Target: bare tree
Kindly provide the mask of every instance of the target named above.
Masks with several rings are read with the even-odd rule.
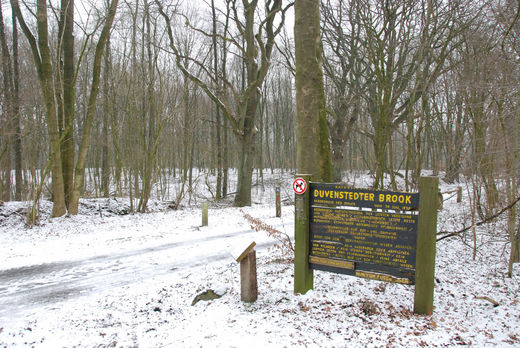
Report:
[[[260,91],[268,70],[275,39],[284,24],[285,13],[292,4],[282,7],[282,0],[265,0],[265,12],[260,11],[258,0],[249,1],[245,0],[241,1],[241,8],[236,0],[226,1],[231,9],[231,21],[235,24],[236,35],[224,39],[233,46],[235,53],[242,59],[245,69],[245,89],[240,89],[224,76],[220,76],[221,83],[217,85],[214,75],[199,61],[192,61],[204,77],[185,68],[182,63],[184,57],[178,48],[178,43],[175,39],[170,16],[166,12],[159,0],[155,1],[166,23],[170,41],[170,46],[177,59],[177,64],[181,71],[199,86],[218,106],[227,119],[237,138],[239,145],[238,185],[234,203],[237,206],[251,205],[251,190],[253,162],[255,148],[256,122],[260,100]],[[206,37],[213,37],[211,33],[199,28],[192,28]],[[221,88],[214,88],[219,85],[226,86],[225,91]],[[262,16],[259,23],[256,20],[257,16]]]
[[[73,60],[73,50],[72,22],[73,0],[62,0],[60,34],[63,34],[63,46],[59,45],[59,56],[63,55],[63,70],[53,67],[49,30],[47,0],[38,0],[36,4],[36,16],[37,38],[31,31],[19,6],[18,0],[11,0],[11,5],[31,48],[46,108],[47,125],[50,143],[50,155],[48,168],[52,168],[53,202],[53,216],[59,216],[65,214],[68,206],[68,211],[73,214],[77,214],[79,199],[84,182],[84,173],[86,157],[90,142],[91,132],[100,81],[101,62],[104,50],[116,12],[118,0],[112,0],[97,44],[93,66],[92,82],[85,121],[82,132],[82,136],[74,172],[73,186],[71,186],[68,176],[64,176],[63,163],[64,156],[69,160],[75,154],[66,151],[64,155],[61,150],[62,144],[66,144],[65,148],[70,150],[70,135],[68,131],[72,129],[73,107],[73,91],[72,84],[74,80]],[[35,200],[39,199],[41,188],[37,192]],[[54,85],[55,77],[61,84]],[[46,170],[41,178],[46,176]]]
[[[365,0],[355,1],[324,2],[324,35],[326,46],[325,70],[331,86],[330,119],[334,159],[341,162],[345,139],[352,128],[369,139],[372,144],[374,160],[372,165],[375,173],[374,187],[384,186],[384,173],[390,173],[392,186],[396,187],[395,176],[393,142],[394,133],[405,123],[408,130],[407,159],[406,168],[411,167],[420,173],[422,160],[421,150],[423,126],[428,123],[430,110],[428,93],[438,78],[446,69],[446,59],[459,42],[457,35],[464,26],[465,16],[462,3],[448,3],[434,0],[422,1],[403,1],[398,2]],[[367,114],[369,119],[360,119]]]

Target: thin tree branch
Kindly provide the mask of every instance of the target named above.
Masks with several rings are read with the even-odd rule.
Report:
[[[495,214],[485,218],[482,220],[468,227],[455,232],[446,232],[442,231],[438,233],[440,234],[447,233],[447,234],[437,239],[437,242],[450,237],[456,236],[465,232],[475,226],[479,226],[484,224],[498,217],[515,206],[520,200],[520,196],[519,196],[510,204]]]
[[[237,120],[232,116],[232,112],[230,106],[226,102],[222,100],[211,90],[207,84],[202,81],[202,80],[191,73],[184,67],[181,61],[181,57],[180,53],[175,45],[175,42],[170,19],[164,11],[163,7],[159,0],[155,0],[155,2],[158,7],[159,12],[165,21],[170,42],[170,46],[173,51],[173,53],[176,57],[176,63],[177,67],[181,70],[184,75],[190,79],[202,89],[210,99],[214,101],[224,113],[232,125],[232,126],[236,133],[239,129]]]

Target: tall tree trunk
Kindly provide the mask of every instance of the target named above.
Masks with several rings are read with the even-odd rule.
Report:
[[[189,81],[187,77],[184,78],[183,95],[183,104],[184,108],[183,119],[183,149],[182,154],[183,178],[183,182],[186,182],[188,176],[189,164],[189,155],[190,151],[191,137],[193,136],[190,121],[191,114],[190,111],[191,103],[190,105],[190,100]]]
[[[239,138],[239,164],[237,170],[238,179],[237,186],[237,193],[235,197],[234,205],[239,207],[249,205],[251,204],[251,191],[254,156],[254,135],[251,133],[247,135]]]
[[[74,186],[68,211],[72,214],[77,214],[78,210],[79,200],[84,182],[84,173],[86,157],[90,143],[91,133],[95,112],[100,82],[101,63],[104,51],[115,16],[119,0],[112,0],[108,12],[105,22],[96,47],[95,55],[92,74],[92,83],[87,108],[87,113],[83,130],[80,148],[75,170]]]
[[[222,187],[223,165],[223,155],[221,131],[221,118],[219,105],[215,104],[216,138],[217,162],[217,171],[216,194],[216,199],[218,200],[222,198]],[[217,21],[215,3],[214,5],[214,0],[211,0],[212,20],[212,28],[213,62],[213,66],[215,78],[215,83],[218,89],[220,85],[218,63],[217,30],[216,25]]]
[[[1,154],[0,159],[5,156],[5,161],[3,165],[4,177],[5,177],[4,182],[0,182],[0,199],[3,199],[7,201],[11,200],[11,154],[15,137],[14,125],[15,117],[13,95],[13,76],[10,53],[9,52],[5,33],[3,13],[2,9],[0,7],[0,43],[1,47],[4,97],[5,103],[2,107],[5,116],[6,124],[4,131],[6,131],[6,142],[5,147]]]
[[[229,175],[229,140],[228,135],[227,122],[226,118],[223,118],[224,122],[223,143],[223,170],[222,193],[222,198],[225,198],[227,195]]]
[[[147,79],[146,97],[143,101],[143,116],[146,120],[146,115],[148,115],[148,130],[147,141],[144,145],[145,161],[143,177],[143,187],[140,200],[138,206],[138,211],[144,213],[147,208],[147,204],[150,198],[156,175],[156,167],[157,163],[156,159],[158,144],[162,133],[163,125],[158,132],[156,128],[157,108],[155,100],[155,83],[156,78],[155,63],[155,57],[152,51],[152,38],[149,3],[145,1],[144,13],[145,31],[146,40],[143,40],[146,47],[147,60],[148,64],[147,68]]]
[[[111,64],[110,53],[110,39],[107,43],[105,55],[104,80],[104,93],[103,112],[104,110],[102,137],[103,137],[102,144],[102,176],[101,189],[103,196],[108,198],[110,194],[110,154],[109,150],[110,140],[109,124],[111,119],[110,97],[109,99],[110,91],[110,85],[109,81],[110,77],[110,68]]]
[[[4,81],[5,99],[5,112],[7,119],[8,130],[11,134],[7,143],[8,149],[6,149],[6,164],[11,162],[9,154],[7,151],[14,152],[15,168],[15,194],[14,198],[19,201],[22,200],[23,181],[22,172],[22,134],[20,122],[19,79],[18,48],[18,33],[16,16],[13,9],[12,22],[13,48],[12,51],[12,63],[7,43],[2,9],[0,9],[0,40],[2,56],[2,65]],[[4,199],[9,200],[11,192],[11,165],[7,165],[3,168],[6,169],[6,187]]]
[[[53,72],[49,45],[47,15],[47,4],[46,0],[37,0],[37,21],[38,45],[33,47],[33,55],[35,59],[45,106],[50,145],[49,150],[50,155],[49,160],[51,164],[52,176],[52,196],[53,202],[52,217],[63,216],[66,212],[65,194],[60,147],[61,142],[59,133],[59,129],[54,92]],[[18,18],[21,23],[21,13],[17,13]]]
[[[13,85],[14,89],[13,100],[13,108],[15,120],[15,139],[14,143],[15,159],[15,176],[16,184],[15,199],[21,202],[22,198],[23,184],[22,160],[23,156],[22,147],[21,113],[20,112],[20,86],[19,65],[18,42],[18,27],[16,17],[13,10],[12,14],[13,32],[13,78],[14,76]]]
[[[254,1],[244,8],[245,22],[244,34],[245,52],[245,56],[243,60],[246,70],[246,78],[242,78],[243,82],[247,80],[243,93],[247,96],[240,106],[240,125],[238,137],[240,145],[237,187],[237,193],[234,201],[234,205],[239,207],[251,205],[251,192],[252,176],[254,160],[254,151],[256,130],[255,124],[260,96],[259,85],[254,90],[250,87],[255,86],[259,71],[259,67],[257,61],[257,47],[255,43],[254,30],[254,18],[256,6]]]
[[[65,191],[65,201],[68,208],[73,188],[74,174],[74,158],[75,154],[74,143],[74,81],[75,77],[74,60],[74,39],[73,35],[74,17],[74,0],[61,0],[59,40],[60,54],[61,60],[63,65],[59,67],[60,77],[56,83],[61,84],[57,87],[58,95],[58,110],[59,128],[60,136],[62,140],[60,146],[62,163],[63,179]]]
[[[296,94],[297,116],[297,166],[300,173],[313,175],[313,180],[320,181],[332,181],[332,171],[329,140],[325,106],[325,99],[323,81],[323,74],[321,69],[322,53],[320,31],[320,19],[319,2],[314,0],[295,0],[295,25],[294,29],[296,68]]]
[[[222,170],[223,174],[222,183],[222,192],[221,197],[224,198],[227,196],[229,171],[229,150],[228,127],[229,123],[226,117],[223,117],[222,153]],[[228,45],[226,41],[222,40],[221,68],[222,77],[222,81],[226,81],[227,77],[227,61]],[[224,26],[223,35],[226,36],[228,32],[230,12],[229,4],[228,2],[226,8],[227,12]]]

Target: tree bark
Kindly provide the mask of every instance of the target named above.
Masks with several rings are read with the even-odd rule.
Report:
[[[237,193],[234,201],[234,205],[240,207],[248,205],[251,205],[251,191],[253,166],[255,149],[254,142],[254,134],[250,133],[250,134],[242,136],[239,141],[240,150],[239,159],[239,165],[237,174],[238,176],[237,189]]]
[[[108,12],[105,22],[96,47],[92,76],[92,83],[87,108],[87,113],[83,130],[80,148],[76,164],[75,171],[74,186],[69,207],[69,212],[74,215],[78,213],[79,200],[84,182],[84,172],[87,152],[90,144],[91,134],[100,82],[101,61],[115,16],[119,0],[112,0]]]
[[[23,177],[22,160],[23,156],[22,143],[21,117],[20,108],[20,84],[19,67],[18,32],[17,20],[13,10],[12,16],[13,28],[13,88],[13,108],[15,120],[15,138],[14,142],[15,160],[15,176],[16,184],[15,199],[19,201],[23,199],[22,195],[23,189]]]
[[[215,117],[216,125],[215,129],[216,133],[216,140],[217,162],[217,174],[216,193],[215,198],[218,200],[222,198],[222,187],[223,165],[223,155],[221,131],[222,124],[221,123],[221,119],[220,108],[215,103]],[[215,80],[216,88],[220,88],[220,82],[218,70],[218,58],[217,35],[217,29],[216,25],[217,23],[216,10],[214,0],[211,0],[212,20],[212,29],[213,61],[213,65]]]
[[[111,76],[110,71],[111,62],[110,49],[110,38],[106,45],[105,59],[104,78],[103,76],[104,84],[103,88],[104,90],[103,111],[104,117],[103,116],[102,145],[102,171],[101,190],[104,197],[108,198],[110,194],[110,147],[109,126],[111,118],[111,111],[109,98],[110,88],[109,80]]]
[[[296,68],[296,94],[297,116],[297,164],[298,172],[304,174],[312,174],[315,181],[331,181],[332,177],[329,137],[326,116],[322,66],[322,51],[320,33],[320,21],[319,2],[312,0],[295,0],[295,25],[294,29]]]
[[[47,4],[45,0],[37,0],[37,23],[38,45],[31,45],[35,59],[45,106],[50,145],[49,152],[49,161],[51,162],[52,178],[52,196],[53,202],[52,217],[63,216],[66,212],[66,206],[60,146],[61,142],[58,129],[59,129],[54,92],[53,79],[53,72],[49,45],[47,15]],[[22,22],[21,13],[17,12],[18,20]],[[28,29],[24,31],[27,35]]]
[[[59,68],[60,74],[57,82],[57,91],[59,130],[61,140],[60,147],[62,163],[63,179],[65,191],[65,201],[68,208],[71,195],[73,189],[74,175],[74,162],[75,158],[74,139],[74,80],[75,76],[74,59],[74,38],[73,34],[74,18],[74,0],[61,0],[59,40],[59,48],[62,64]]]
[[[0,159],[5,155],[5,164],[2,164],[5,178],[5,182],[2,182],[0,177],[0,198],[7,201],[11,200],[11,154],[13,150],[13,145],[15,138],[15,125],[14,125],[16,118],[14,107],[13,82],[13,76],[10,53],[9,52],[5,33],[3,13],[1,6],[0,7],[0,42],[2,59],[3,89],[5,104],[2,105],[2,109],[5,116],[5,127],[6,143]]]

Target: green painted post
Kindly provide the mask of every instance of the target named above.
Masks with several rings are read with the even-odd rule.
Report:
[[[417,237],[416,260],[415,286],[414,305],[414,313],[421,314],[431,315],[433,310],[434,292],[434,278],[436,247],[437,219],[438,197],[438,178],[432,177],[420,177],[419,182],[419,191],[420,195],[419,204],[418,234]]]
[[[208,226],[208,204],[209,203],[206,202],[202,203],[202,226]]]
[[[310,247],[309,224],[309,183],[311,179],[311,175],[305,174],[298,175],[297,173],[296,178],[301,178],[305,180],[307,189],[303,194],[295,194],[295,242],[294,265],[294,293],[304,294],[309,290],[313,289],[313,271],[309,267],[309,253]]]

